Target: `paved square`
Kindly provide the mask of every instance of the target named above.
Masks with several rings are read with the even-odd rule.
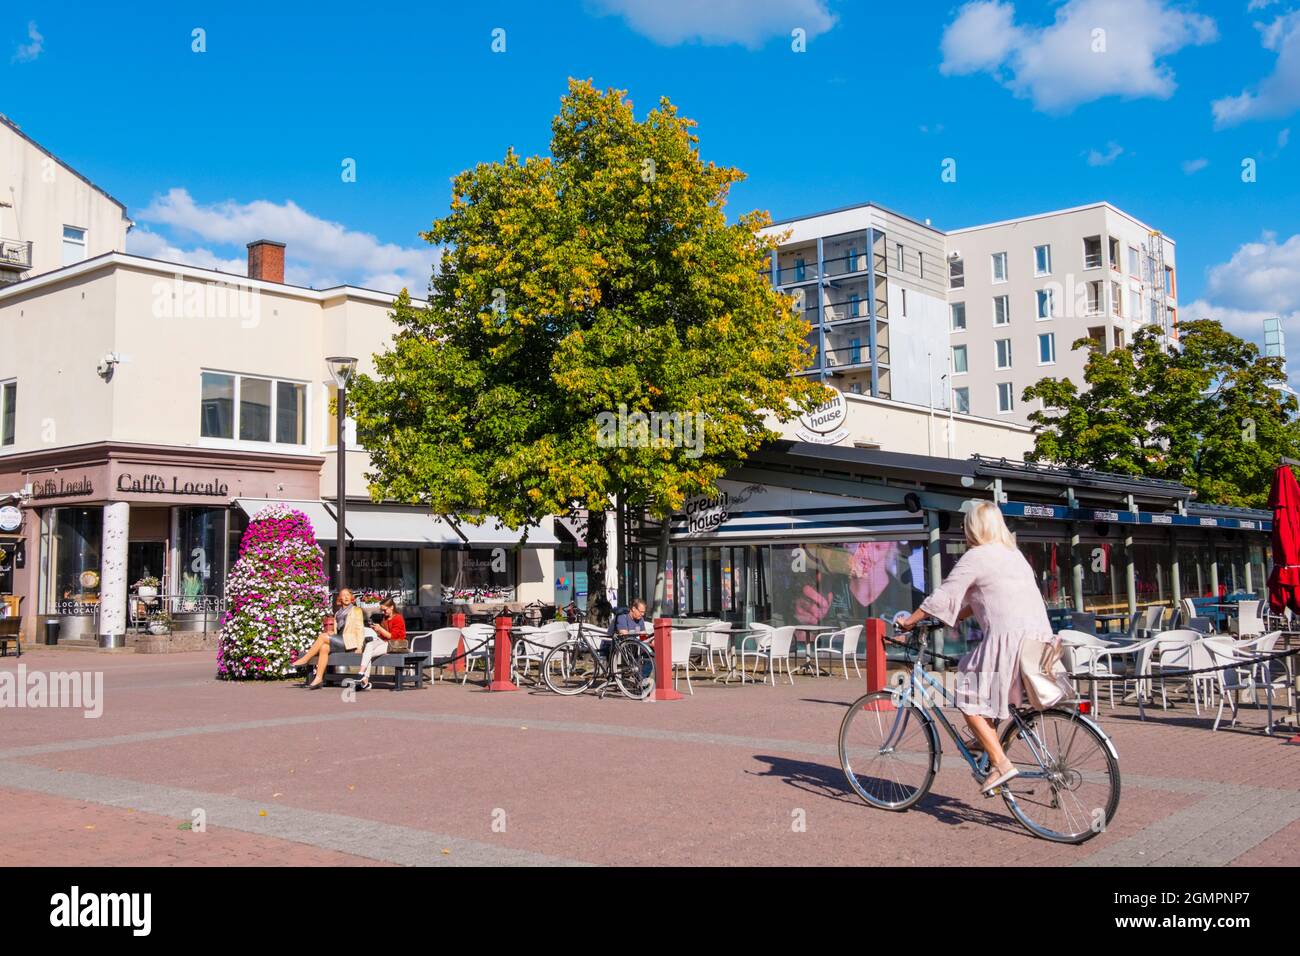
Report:
[[[1243,708],[1245,730],[1210,732],[1211,715],[1197,718],[1188,703],[1140,723],[1131,707],[1102,716],[1120,754],[1124,794],[1110,830],[1079,848],[1035,840],[1010,817],[1000,799],[982,799],[961,760],[948,753],[932,792],[920,806],[902,815],[871,809],[845,790],[834,741],[846,705],[864,691],[859,678],[796,678],[795,686],[720,685],[697,679],[694,696],[672,703],[634,703],[618,698],[562,698],[529,688],[501,695],[449,682],[398,695],[381,688],[347,702],[339,690],[307,692],[295,684],[232,684],[215,681],[211,654],[148,656],[35,648],[20,659],[28,670],[104,672],[104,716],[87,720],[78,709],[0,710],[0,797],[10,811],[0,816],[0,861],[8,865],[310,865],[819,864],[1294,865],[1300,862],[1300,747],[1257,733],[1263,714]]]

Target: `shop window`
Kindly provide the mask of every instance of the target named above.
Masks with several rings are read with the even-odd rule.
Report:
[[[45,514],[42,532],[42,551],[45,581],[41,613],[73,616],[95,614],[100,598],[101,548],[104,511],[99,507],[83,508],[49,508]]]
[[[517,584],[517,554],[506,546],[487,549],[452,550],[442,552],[442,596],[444,604],[461,603],[505,603],[514,601]]]
[[[418,604],[419,572],[419,550],[412,548],[397,548],[349,546],[346,551],[347,565],[344,583],[363,604],[376,604],[386,598],[391,598],[401,607],[412,607]],[[337,562],[337,549],[332,547],[328,553],[328,567],[333,568]]]
[[[177,509],[177,576],[175,589],[182,599],[182,610],[187,610],[186,602],[195,603],[202,597],[212,596],[219,597],[224,594],[226,521],[228,508],[184,507]]]

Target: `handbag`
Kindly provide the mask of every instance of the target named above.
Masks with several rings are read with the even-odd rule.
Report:
[[[407,638],[397,640],[388,640],[388,653],[405,653],[409,651],[409,644]]]
[[[1046,710],[1054,707],[1066,698],[1072,691],[1067,671],[1061,658],[1062,654],[1059,638],[1047,642],[1025,637],[1020,646],[1020,671],[1025,700],[1029,707],[1038,710]]]

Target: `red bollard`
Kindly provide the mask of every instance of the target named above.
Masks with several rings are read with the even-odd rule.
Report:
[[[865,624],[866,681],[868,693],[884,690],[887,682],[887,662],[884,644],[886,633],[886,622],[879,618],[867,618]],[[886,702],[872,702],[867,708],[874,710],[893,710],[893,705]]]
[[[466,663],[463,656],[466,650],[465,642],[463,636],[458,643],[457,653],[458,659],[452,666],[452,674],[457,675],[463,673]],[[455,612],[450,615],[450,626],[462,629],[466,626],[466,617],[464,613],[460,612]]]
[[[506,615],[495,619],[494,652],[494,677],[489,686],[489,691],[513,691],[518,689],[511,679],[511,635],[512,619]]]
[[[650,699],[654,701],[669,701],[683,699],[683,695],[672,687],[672,618],[656,618],[653,623],[654,631],[655,685]]]

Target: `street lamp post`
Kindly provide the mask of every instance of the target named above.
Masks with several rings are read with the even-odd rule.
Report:
[[[336,429],[336,448],[337,470],[336,486],[337,502],[337,528],[335,578],[334,583],[336,592],[345,587],[346,549],[346,440],[345,427],[347,388],[356,370],[357,359],[353,357],[333,356],[326,359],[329,369],[337,388]]]

